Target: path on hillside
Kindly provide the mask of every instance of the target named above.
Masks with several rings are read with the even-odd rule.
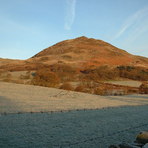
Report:
[[[47,148],[93,148],[107,148],[111,144],[116,144],[124,141],[127,142],[133,142],[135,139],[135,135],[140,131],[144,130],[148,130],[148,106],[138,106],[134,107],[121,107],[104,109],[96,110],[89,110],[77,111],[50,113],[34,113],[16,114],[0,115],[0,148],[8,147],[7,148],[11,147],[20,148],[33,148],[31,147],[40,148],[42,147]]]

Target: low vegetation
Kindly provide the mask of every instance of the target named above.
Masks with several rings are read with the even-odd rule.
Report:
[[[34,75],[33,80],[32,78],[31,84],[36,85],[48,87],[54,87],[58,86],[60,81],[59,80],[58,76],[54,73],[50,71],[50,69],[45,68],[43,69],[37,70],[35,74]]]
[[[129,66],[119,66],[115,69],[118,71],[119,75],[119,77],[128,78],[129,79],[138,80],[147,81],[148,79],[148,69],[139,67]]]
[[[65,83],[63,83],[60,87],[60,89],[69,90],[74,90],[73,86],[69,83],[67,82]]]
[[[148,94],[148,83],[146,82],[145,82],[141,84],[139,90],[141,94]]]
[[[12,82],[26,84],[30,84],[42,86],[47,87],[53,87],[67,90],[71,90],[75,91],[88,93],[100,95],[111,95],[122,94],[143,93],[148,93],[148,89],[145,83],[141,85],[139,91],[137,88],[127,87],[122,87],[118,85],[108,84],[102,82],[102,81],[111,80],[115,80],[121,78],[126,78],[140,81],[144,81],[148,80],[148,69],[144,68],[137,67],[131,66],[124,66],[110,67],[106,65],[105,66],[101,66],[94,68],[88,68],[78,69],[67,64],[62,63],[58,63],[48,66],[44,66],[43,64],[40,68],[40,66],[34,71],[27,71],[21,74],[19,78],[18,79],[14,79],[12,74],[10,73],[12,72],[6,72],[5,76],[2,80],[6,82]],[[76,85],[73,85],[72,81],[76,83]],[[1,76],[3,75],[1,72]]]

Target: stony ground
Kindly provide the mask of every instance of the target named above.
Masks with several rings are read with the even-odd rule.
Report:
[[[121,107],[104,109],[96,110],[86,110],[65,112],[49,113],[36,113],[14,114],[0,115],[0,148],[31,148],[33,147],[38,148],[44,147],[43,148],[102,148],[107,148],[111,144],[118,144],[122,142],[134,142],[136,134],[143,130],[148,130],[148,106],[136,106],[134,107]]]

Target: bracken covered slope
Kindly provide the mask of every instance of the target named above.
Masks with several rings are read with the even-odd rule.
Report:
[[[48,63],[52,63],[52,64],[57,62],[61,63],[65,63],[72,64],[77,67],[82,66],[86,67],[89,66],[97,66],[106,64],[109,65],[125,65],[144,66],[148,66],[148,58],[141,57],[139,56],[135,56],[110,44],[105,42],[101,40],[97,40],[92,38],[88,38],[83,36],[75,39],[67,40],[58,43],[50,47],[45,49],[34,56],[29,60],[35,60],[33,59],[39,60],[48,64]]]
[[[33,57],[26,60],[19,60],[1,59],[0,57],[0,71],[15,71],[32,70],[36,70],[43,67],[56,64],[65,64],[78,69],[87,69],[96,67],[104,65],[108,65],[112,67],[122,65],[134,66],[147,68],[148,66],[148,58],[139,56],[135,56],[108,43],[101,40],[99,40],[82,36],[77,38],[63,41],[56,44],[43,50],[35,55]]]

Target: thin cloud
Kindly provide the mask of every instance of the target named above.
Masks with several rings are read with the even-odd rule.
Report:
[[[143,20],[142,23],[137,26],[133,32],[131,32],[131,33],[126,40],[126,41],[130,42],[134,42],[137,38],[142,36],[143,34],[144,33],[148,31],[148,20]]]
[[[141,9],[134,14],[127,18],[127,19],[120,30],[119,31],[116,35],[115,34],[114,40],[121,37],[126,31],[131,30],[134,32],[138,30],[139,29],[139,25],[140,27],[142,23],[143,25],[143,23],[148,17],[148,7],[144,7],[146,8]],[[143,27],[143,28],[147,28],[148,29],[147,25],[146,23]]]
[[[65,21],[65,28],[66,30],[70,30],[72,25],[73,25],[75,17],[75,12],[76,4],[76,0],[66,0],[67,5],[67,9]]]

